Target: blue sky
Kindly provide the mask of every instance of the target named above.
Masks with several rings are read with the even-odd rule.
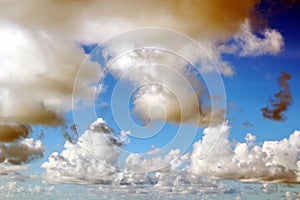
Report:
[[[225,84],[227,97],[229,102],[233,102],[239,111],[229,113],[229,119],[232,117],[231,123],[233,127],[232,130],[233,137],[239,140],[243,139],[240,133],[253,132],[259,141],[270,140],[276,140],[288,136],[293,130],[298,129],[299,124],[297,117],[299,113],[299,86],[298,68],[299,62],[298,62],[300,53],[298,45],[300,41],[297,35],[300,28],[297,20],[299,5],[297,5],[288,11],[272,17],[268,21],[270,25],[280,31],[284,37],[285,46],[283,51],[279,54],[275,56],[264,56],[252,58],[240,58],[235,56],[231,56],[227,58],[235,67],[236,76],[223,79]],[[290,73],[292,77],[290,81],[290,86],[293,99],[292,104],[286,114],[287,120],[283,122],[275,122],[267,119],[263,119],[260,109],[266,105],[268,98],[278,91],[277,79],[282,71]],[[242,123],[248,120],[254,127],[242,127]]]

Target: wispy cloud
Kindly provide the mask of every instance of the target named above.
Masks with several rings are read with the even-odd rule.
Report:
[[[290,87],[288,81],[289,80],[291,79],[291,75],[283,71],[278,79],[278,85],[280,89],[280,91],[279,92],[274,94],[274,97],[269,99],[269,101],[270,105],[261,109],[263,116],[263,117],[276,121],[283,121],[286,119],[283,115],[288,109],[292,102],[292,96],[290,91]]]

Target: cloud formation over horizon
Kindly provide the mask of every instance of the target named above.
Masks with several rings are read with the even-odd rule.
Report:
[[[184,190],[188,187],[192,187],[202,183],[204,184],[212,179],[222,180],[227,179],[240,180],[250,182],[265,182],[300,183],[300,161],[298,157],[300,150],[300,131],[296,131],[287,138],[277,141],[265,141],[261,146],[255,143],[255,136],[250,133],[246,135],[244,144],[242,142],[234,144],[229,140],[229,131],[230,127],[226,124],[222,124],[204,129],[204,137],[193,145],[193,151],[189,154],[181,155],[179,150],[171,150],[167,155],[163,156],[154,157],[150,159],[138,154],[129,154],[125,161],[123,168],[117,164],[121,151],[118,144],[125,144],[115,139],[109,141],[111,133],[106,133],[102,127],[108,127],[102,119],[93,123],[89,129],[81,137],[76,144],[65,143],[65,149],[60,153],[55,152],[49,157],[49,161],[44,163],[42,167],[46,169],[44,177],[47,182],[54,183],[59,182],[66,183],[75,182],[81,184],[87,184],[91,183],[121,185],[133,186],[138,185],[153,185],[159,188],[174,188],[179,191]],[[215,141],[216,131],[222,131],[219,140],[211,150],[210,148]]]
[[[264,28],[259,35],[253,32],[249,19],[253,8],[258,4],[259,0],[230,1],[216,0],[204,2],[200,1],[164,0],[142,1],[136,0],[124,1],[120,0],[104,1],[64,1],[55,0],[33,1],[2,0],[0,4],[0,92],[0,175],[29,168],[25,164],[42,157],[45,149],[41,141],[30,138],[34,126],[53,127],[64,127],[66,114],[72,109],[72,97],[76,104],[84,100],[91,103],[97,90],[95,84],[101,71],[99,63],[91,61],[90,56],[85,53],[82,46],[88,44],[98,44],[125,31],[146,27],[155,27],[174,30],[187,35],[200,44],[205,51],[195,55],[191,61],[200,65],[198,70],[202,73],[209,73],[215,70],[226,77],[234,75],[234,67],[221,56],[225,54],[237,55],[241,57],[279,54],[285,44],[280,32],[271,28]],[[191,193],[217,191],[226,192],[225,186],[212,179],[234,179],[288,182],[287,178],[298,183],[299,162],[296,157],[299,153],[299,145],[296,141],[299,137],[298,130],[287,139],[271,142],[266,141],[262,146],[254,145],[254,136],[249,134],[247,143],[241,143],[233,147],[228,139],[229,133],[228,125],[224,125],[223,139],[206,158],[199,157],[205,145],[211,146],[214,128],[205,129],[203,139],[195,144],[192,154],[183,154],[177,149],[172,150],[167,155],[150,160],[137,154],[130,154],[125,161],[125,169],[121,168],[117,161],[128,138],[124,131],[118,139],[103,120],[97,120],[76,141],[67,134],[63,135],[68,139],[61,154],[55,151],[41,167],[45,169],[44,180],[55,183],[107,184],[131,186],[150,185],[168,191],[172,190],[184,193]],[[124,73],[129,73],[127,79],[140,88],[133,97],[133,111],[146,123],[152,120],[166,120],[174,124],[191,123],[197,126],[205,127],[211,124],[216,125],[223,122],[225,111],[221,109],[213,112],[209,103],[208,92],[193,70],[188,69],[187,63],[157,51],[157,55],[146,52],[132,52],[119,59],[109,70],[116,78],[121,78]],[[164,41],[165,47],[178,51],[183,55],[196,50],[184,43],[175,42],[158,35],[156,41]],[[136,44],[119,44],[115,46],[101,46],[109,56],[125,46],[134,48]],[[87,67],[77,75],[84,60]],[[145,34],[136,37],[141,41],[147,41]],[[282,151],[291,161],[289,165],[283,157]],[[260,165],[262,172],[255,169],[254,165]],[[74,84],[77,80],[78,89],[74,91]],[[144,173],[135,173],[137,167]],[[152,109],[154,105],[164,109]],[[162,63],[169,67],[161,67]]]
[[[99,118],[99,119],[91,124],[88,130],[87,129],[74,145],[67,140],[64,146],[65,150],[59,154],[60,153],[55,152],[50,155],[48,162],[43,163],[41,167],[47,170],[44,177],[47,181],[57,183],[67,183],[108,184],[114,179],[117,172],[117,163],[122,147],[127,141],[126,133],[122,132],[120,139],[114,136],[111,128],[106,124],[104,120]]]

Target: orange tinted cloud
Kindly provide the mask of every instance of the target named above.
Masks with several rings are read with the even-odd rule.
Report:
[[[27,125],[1,125],[0,123],[0,142],[11,142],[17,140],[21,138],[26,138],[29,134],[31,132],[31,128]]]
[[[283,121],[286,119],[283,114],[288,108],[291,105],[292,99],[291,93],[289,88],[289,84],[287,81],[291,79],[291,75],[285,72],[282,72],[280,77],[278,79],[278,85],[280,89],[280,91],[279,92],[274,94],[273,98],[270,98],[269,101],[270,105],[261,109],[263,117],[266,118],[277,121]]]

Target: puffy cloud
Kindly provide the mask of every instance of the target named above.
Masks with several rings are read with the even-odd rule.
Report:
[[[1,71],[0,76],[0,118],[3,123],[10,124],[48,125],[53,126],[62,125],[65,112],[70,110],[71,96],[90,99],[96,90],[91,86],[91,82],[96,81],[99,70],[97,64],[90,62],[84,63],[89,66],[85,72],[80,71],[82,80],[77,80],[80,88],[74,92],[73,85],[78,69],[86,56],[80,47],[81,43],[98,43],[112,36],[124,31],[146,26],[167,28],[176,30],[198,39],[222,40],[231,36],[237,31],[241,22],[248,17],[250,9],[258,2],[257,0],[235,1],[225,3],[220,0],[216,0],[204,3],[199,1],[154,1],[141,2],[136,0],[126,2],[118,0],[109,1],[50,1],[36,2],[31,0],[24,3],[3,0],[0,4],[0,20],[2,25],[0,31],[0,58]],[[231,68],[220,59],[220,55],[217,51],[213,56],[218,63],[223,74],[232,74]],[[207,113],[208,118],[213,114]]]
[[[228,140],[229,134],[229,127],[227,123],[205,129],[203,139],[194,144],[193,153],[182,155],[179,150],[172,150],[165,155],[156,155],[157,149],[145,155],[135,153],[129,154],[124,163],[118,164],[118,160],[123,146],[128,138],[119,139],[113,136],[110,128],[106,125],[102,119],[100,119],[91,125],[89,129],[82,135],[77,143],[73,144],[66,142],[65,149],[60,154],[56,152],[51,155],[48,162],[43,163],[42,167],[46,169],[44,177],[47,182],[57,183],[58,182],[87,184],[92,183],[112,185],[116,190],[125,189],[133,189],[147,186],[152,191],[171,191],[181,193],[213,192],[220,193],[226,192],[226,186],[221,182],[216,181],[215,179],[229,179],[246,181],[251,182],[265,182],[298,183],[300,180],[300,162],[298,157],[300,150],[300,131],[296,131],[287,138],[277,141],[266,141],[261,145],[257,145],[255,142],[256,137],[249,132],[245,138],[246,143],[238,143],[234,144]],[[264,186],[264,190],[269,191],[270,187]],[[216,135],[221,137],[217,137],[216,143]]]
[[[283,49],[284,43],[283,36],[277,30],[268,28],[264,29],[260,34],[254,34],[252,30],[250,25],[249,20],[245,20],[245,21],[241,26],[239,33],[235,34],[229,44],[224,46],[219,47],[222,53],[230,53],[237,54],[242,57],[251,56],[258,56],[272,54],[270,55],[275,55],[279,53]]]
[[[80,71],[77,90],[73,91],[73,86],[76,76],[81,64],[86,57],[80,45],[84,43],[98,43],[121,32],[140,27],[148,26],[173,29],[184,33],[204,43],[205,47],[224,75],[233,75],[232,67],[221,59],[221,52],[218,48],[218,42],[226,40],[238,31],[241,23],[248,17],[249,11],[258,1],[252,0],[225,2],[221,0],[216,0],[207,2],[195,1],[143,1],[133,0],[124,2],[120,0],[106,1],[42,1],[38,2],[31,0],[21,3],[15,0],[11,1],[3,0],[0,4],[0,20],[1,24],[0,33],[0,63],[1,67],[0,76],[0,114],[1,126],[0,137],[4,141],[10,140],[15,142],[8,144],[1,144],[1,160],[15,164],[25,163],[41,155],[41,144],[37,141],[27,138],[22,141],[17,140],[28,135],[24,128],[33,125],[60,126],[64,121],[64,114],[71,109],[71,99],[73,95],[77,99],[92,99],[96,88],[91,86],[98,77],[99,73],[99,65],[86,59],[86,71]],[[142,69],[143,75],[139,77],[141,70],[129,79],[139,86],[145,83],[157,82],[165,87],[148,84],[137,93],[134,100],[135,111],[146,121],[150,118],[161,120],[166,119],[172,122],[194,122],[198,125],[207,125],[213,118],[217,124],[223,119],[224,111],[212,113],[210,107],[205,105],[202,96],[206,95],[200,82],[196,76],[185,68],[186,64],[179,60],[153,57],[173,67],[171,71],[157,65],[152,68]],[[112,181],[117,170],[117,161],[125,135],[119,139],[113,137],[112,132],[103,122],[99,121],[85,132],[77,143],[73,144],[66,142],[64,151],[60,154],[54,153],[43,166],[46,170],[46,178],[51,181],[88,183],[97,182],[106,183]],[[241,56],[265,53],[277,53],[282,46],[282,37],[278,32],[268,29],[264,34],[264,39],[259,38],[252,34],[247,24],[242,27],[242,34],[235,39]],[[201,57],[207,54],[201,54],[200,58],[196,56],[193,61],[201,64],[202,70],[208,73],[211,69],[207,60]],[[145,61],[145,57],[136,54],[128,56],[133,62]],[[193,52],[191,48],[179,43],[175,48],[183,50],[179,53]],[[123,74],[126,65],[121,63],[121,67],[116,64],[118,73]],[[170,48],[177,42],[165,40]],[[166,110],[152,110],[154,104]],[[182,75],[184,79],[178,83],[176,79]],[[158,37],[158,42],[166,39]],[[20,154],[19,149],[25,150]],[[117,49],[122,47],[119,43]],[[226,148],[229,153],[231,148]]]
[[[49,161],[42,164],[42,168],[47,169],[44,177],[47,181],[57,183],[57,182],[80,183],[100,183],[107,184],[114,180],[117,170],[117,162],[121,151],[121,147],[128,141],[124,134],[119,138],[114,137],[112,130],[102,119],[98,119],[81,135],[77,143],[73,144],[68,141],[65,144],[65,149],[60,154],[56,152],[52,153],[49,158]]]
[[[189,160],[189,154],[181,155],[179,150],[171,150],[166,156],[152,156],[152,159],[148,157],[144,157],[138,154],[129,154],[123,164],[124,168],[119,167],[118,161],[121,151],[120,147],[128,142],[127,133],[123,132],[119,138],[114,137],[111,128],[101,119],[96,120],[82,136],[81,136],[76,144],[71,144],[68,140],[65,144],[65,149],[60,153],[55,152],[50,156],[48,161],[43,163],[42,166],[46,171],[43,177],[46,182],[51,183],[103,184],[105,185],[109,184],[110,190],[121,191],[119,190],[134,192],[146,187],[151,191],[155,192],[168,191],[174,191],[180,193],[192,193],[203,192],[205,193],[225,191],[225,185],[216,181],[205,178],[191,176],[185,172],[181,172],[180,168]],[[152,154],[156,152],[149,152],[148,156]]]
[[[8,1],[6,0],[1,2],[1,13],[0,18],[29,29],[40,30],[50,33],[52,35],[61,35],[65,37],[70,37],[78,41],[92,42],[106,39],[121,32],[140,27],[159,27],[177,30],[196,38],[200,37],[211,38],[225,38],[232,35],[238,29],[241,22],[249,16],[249,11],[259,0],[246,0],[242,2],[236,0],[229,2],[225,2],[221,0],[216,0],[207,2],[195,1],[182,1],[178,0],[174,1],[170,0],[161,1],[157,0],[142,2],[137,0],[123,1],[119,0],[107,1],[103,0],[99,1],[50,1],[36,2],[32,0],[22,3],[15,1]],[[17,3],[18,9],[15,8]]]
[[[64,125],[64,113],[71,109],[72,96],[80,98],[89,99],[95,90],[89,86],[91,76],[92,78],[99,67],[93,63],[86,63],[91,67],[87,70],[82,72],[83,75],[79,81],[82,84],[78,88],[77,93],[73,93],[73,83],[81,62],[87,56],[73,42],[59,38],[55,38],[43,32],[32,32],[4,22],[0,29],[0,63],[1,67],[0,74],[0,118],[1,122],[0,127],[0,142],[16,142],[12,144],[1,144],[1,156],[5,158],[9,158],[19,149],[25,148],[25,152],[18,153],[24,157],[19,160],[17,154],[15,161],[10,162],[21,163],[31,160],[31,156],[36,157],[41,154],[40,149],[32,155],[29,155],[32,148],[26,149],[24,145],[28,144],[29,140],[19,141],[28,137],[31,132],[30,126],[38,125],[53,126]],[[10,155],[3,155],[6,153]]]
[[[39,158],[43,156],[43,150],[44,148],[41,141],[40,140],[36,140],[36,141],[32,138],[26,138],[24,140],[6,144],[1,142],[0,147],[0,162],[6,162],[15,165],[19,165],[25,163],[27,163],[37,158]]]
[[[136,0],[126,2],[116,0],[112,2],[102,1],[91,1],[87,2],[77,1],[45,1],[41,2],[29,1],[25,3],[14,1],[1,1],[0,20],[2,24],[0,32],[0,43],[2,47],[0,54],[1,62],[0,85],[2,93],[0,97],[0,116],[3,120],[17,123],[55,125],[62,123],[65,111],[69,109],[74,80],[77,71],[85,56],[76,43],[98,43],[109,37],[134,28],[147,26],[168,28],[180,31],[196,38],[209,38],[218,39],[230,37],[238,28],[240,23],[248,16],[250,8],[256,4],[257,0],[248,0],[244,2],[235,1],[228,4],[218,0],[204,3],[195,1],[162,1],[141,2]],[[86,87],[90,80],[94,80],[97,70],[94,63],[90,63],[91,67],[79,84],[83,88],[75,97],[90,97],[91,88]]]
[[[33,184],[34,185],[29,184],[29,185],[24,184],[20,184],[20,182],[12,181],[10,181],[5,184],[0,186],[0,193],[2,197],[10,198],[14,197],[15,199],[16,195],[16,194],[22,194],[24,198],[24,194],[31,194],[35,195],[40,194],[44,194],[42,195],[49,194],[54,188],[54,186],[44,186]],[[21,198],[21,195],[20,196]]]
[[[182,158],[181,159],[180,150],[176,149],[177,150],[171,150],[167,155],[163,157],[161,156],[153,157],[152,159],[148,159],[136,153],[132,154],[131,155],[130,153],[125,162],[126,164],[126,171],[131,172],[129,171],[136,172],[144,172],[159,171],[163,172],[176,169],[183,164],[183,160],[186,160]]]
[[[109,65],[108,70],[116,77],[122,81],[130,81],[137,90],[134,94],[133,101],[134,106],[133,111],[146,123],[153,120],[166,120],[172,123],[191,122],[199,126],[206,126],[211,123],[220,123],[224,117],[224,111],[220,109],[212,111],[208,103],[204,104],[205,98],[209,96],[199,78],[199,73],[196,69],[181,58],[177,57],[172,53],[168,53],[155,49],[141,49],[122,56]]]
[[[209,128],[204,131],[205,135],[202,140],[194,144],[194,149],[191,155],[191,162],[188,170],[193,174],[200,176],[206,176],[224,179],[236,179],[248,181],[265,181],[290,183],[299,182],[299,171],[300,162],[298,157],[300,152],[300,131],[295,131],[287,140],[286,138],[279,141],[265,141],[261,146],[254,144],[255,136],[248,134],[245,139],[247,143],[238,143],[233,147],[228,139],[229,133],[229,128],[228,124],[218,125],[223,127],[222,134],[213,150],[208,153],[206,157],[201,157],[203,150],[206,151],[204,146],[211,142],[211,135],[215,134],[215,128]]]
[[[156,149],[143,156],[135,153],[129,154],[124,165],[125,167],[123,171],[118,174],[118,178],[115,182],[115,187],[118,188],[121,184],[122,190],[136,191],[134,192],[156,193],[163,194],[166,192],[171,192],[175,194],[188,194],[223,193],[227,190],[225,184],[209,178],[205,177],[194,176],[184,170],[184,165],[189,162],[189,154],[180,155],[182,154],[178,149],[172,150],[165,155],[160,155],[152,156],[160,149]],[[148,189],[144,191],[140,191],[140,189],[145,187]]]
[[[17,140],[21,138],[25,138],[28,137],[29,133],[31,132],[31,128],[27,125],[19,124],[21,125],[1,125],[0,123],[0,142],[11,142]]]
[[[38,124],[55,126],[63,123],[63,114],[70,109],[72,94],[76,97],[90,97],[93,91],[87,85],[98,69],[96,64],[90,63],[89,71],[83,72],[81,83],[81,87],[77,90],[79,94],[73,94],[73,86],[76,74],[83,59],[87,56],[72,42],[58,38],[54,38],[46,33],[32,32],[24,30],[14,26],[3,27],[0,30],[0,41],[1,45],[6,47],[0,49],[0,62],[1,66],[0,79],[0,87],[1,91],[0,100],[0,115],[2,123],[11,122],[23,124]]]

